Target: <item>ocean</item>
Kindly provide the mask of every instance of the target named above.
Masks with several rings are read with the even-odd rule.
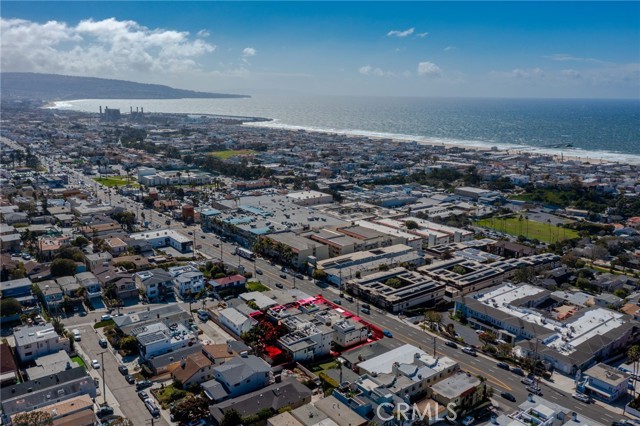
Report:
[[[417,98],[405,97],[364,97],[257,95],[250,98],[225,99],[129,100],[116,99],[102,100],[91,99],[57,102],[54,108],[98,112],[100,106],[119,109],[125,114],[132,108],[141,107],[148,112],[224,115],[268,118],[273,121],[251,124],[269,127],[299,129],[411,140],[427,143],[443,143],[477,147],[497,147],[503,149],[515,149],[600,160],[616,161],[640,164],[640,100],[534,99]]]

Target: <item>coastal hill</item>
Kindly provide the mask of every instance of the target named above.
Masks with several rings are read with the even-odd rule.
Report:
[[[249,97],[244,95],[199,92],[172,88],[168,86],[153,84],[145,84],[121,80],[34,73],[10,72],[2,72],[0,76],[0,93],[4,99],[34,99],[49,101],[55,101],[79,99],[169,99],[192,98],[232,98]]]

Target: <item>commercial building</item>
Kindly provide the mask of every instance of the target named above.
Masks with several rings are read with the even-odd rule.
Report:
[[[130,239],[143,241],[149,243],[154,248],[171,247],[182,253],[186,253],[192,251],[193,240],[174,230],[168,229],[163,230],[156,230],[130,234]]]
[[[628,387],[628,382],[632,375],[621,370],[602,363],[598,363],[584,372],[577,385],[577,389],[584,393],[592,396],[607,403],[611,403],[627,395]]]
[[[445,284],[428,277],[401,267],[397,267],[389,270],[370,274],[358,279],[350,280],[345,284],[348,292],[385,310],[396,313],[418,306],[431,305],[435,303],[445,295]]]
[[[478,405],[486,396],[486,383],[480,380],[479,378],[468,373],[461,372],[436,383],[431,386],[432,393],[432,398],[437,402],[443,406],[449,406],[450,403],[458,413],[464,412]]]

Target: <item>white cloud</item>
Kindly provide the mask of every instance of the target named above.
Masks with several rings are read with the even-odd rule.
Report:
[[[201,69],[196,59],[214,51],[216,46],[199,39],[193,39],[189,33],[159,28],[151,29],[140,25],[134,21],[111,18],[98,21],[90,19],[81,21],[76,25],[54,21],[39,23],[25,20],[0,18],[1,50],[2,48],[1,66],[4,71],[21,71],[44,72],[79,75],[104,76],[114,78],[130,78],[132,73],[144,72],[166,74]]]
[[[413,34],[415,30],[413,27],[403,31],[399,30],[392,30],[387,33],[387,36],[392,37],[405,37],[409,36]]]
[[[436,77],[441,76],[441,69],[435,64],[428,61],[418,63],[417,72],[419,76]]]
[[[391,75],[391,73],[386,72],[381,69],[377,67],[375,67],[375,68],[370,65],[366,65],[359,68],[358,72],[364,75],[370,75],[380,77],[387,75]]]
[[[204,29],[198,31],[197,36],[200,37],[205,38],[210,36],[210,32]]]
[[[542,78],[546,75],[544,71],[540,68],[523,69],[517,68],[510,71],[494,71],[490,74],[503,77],[519,79],[524,79],[529,80]]]
[[[257,52],[256,48],[248,47],[242,50],[242,56],[246,58],[256,56]]]
[[[446,52],[449,51],[455,50],[458,48],[454,46],[448,46],[446,47],[442,50]]]
[[[594,58],[579,57],[567,54],[554,54],[545,57],[555,61],[563,61],[584,62],[588,63],[607,64],[613,64],[613,63]]]
[[[426,37],[429,33],[428,32],[424,32],[422,33],[417,33],[416,36],[422,38]]]
[[[560,72],[562,76],[573,79],[578,79],[582,78],[582,76],[580,72],[572,69],[565,69]]]

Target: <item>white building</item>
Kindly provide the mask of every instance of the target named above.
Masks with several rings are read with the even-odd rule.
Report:
[[[163,230],[156,230],[130,234],[130,238],[134,240],[139,240],[148,242],[153,248],[171,247],[183,253],[191,251],[193,244],[193,240],[176,231],[169,229],[165,229]]]
[[[132,329],[131,334],[136,337],[141,357],[146,360],[182,348],[189,346],[197,342],[197,340],[192,331],[179,322],[170,328],[162,322],[158,322]]]
[[[368,328],[363,324],[352,319],[344,319],[344,320],[337,322],[332,325],[334,332],[334,342],[343,348],[347,348],[367,341],[368,337]]]
[[[44,325],[24,327],[14,329],[14,338],[16,346],[16,352],[19,358],[23,362],[27,362],[44,355],[55,353],[61,350],[69,350],[69,339],[60,337],[55,331],[51,324],[44,324]]]
[[[204,279],[204,275],[199,271],[192,271],[190,272],[185,272],[173,278],[173,282],[175,291],[181,298],[186,298],[194,296],[204,289],[205,280]]]
[[[333,197],[332,195],[312,190],[294,192],[287,194],[288,198],[292,199],[295,204],[303,206],[310,206],[324,204],[329,204],[333,202]]]
[[[244,333],[247,332],[255,325],[256,321],[246,316],[239,311],[234,308],[227,308],[220,311],[218,316],[218,320],[225,326],[238,336],[240,336]]]
[[[279,345],[290,354],[293,360],[301,362],[306,361],[311,361],[329,355],[334,334],[332,328],[322,325],[317,325],[310,322],[301,325],[294,331],[285,335],[278,339]]]

